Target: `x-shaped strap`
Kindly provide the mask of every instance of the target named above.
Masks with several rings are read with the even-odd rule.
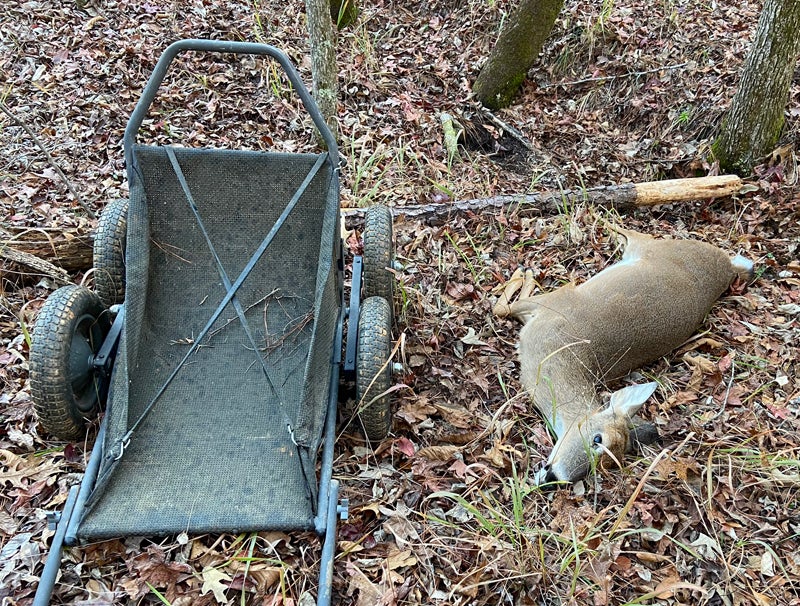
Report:
[[[160,398],[205,337],[228,304],[233,301],[233,305],[246,333],[251,345],[255,351],[271,389],[277,398],[277,393],[267,372],[266,363],[258,353],[258,349],[246,321],[241,305],[235,296],[238,289],[247,278],[290,214],[328,157],[327,153],[320,154],[315,163],[271,229],[238,277],[235,282],[231,283],[207,233],[174,152],[170,147],[165,147],[168,156],[214,258],[219,272],[226,290],[226,294],[202,330],[196,338],[185,355],[127,433],[116,442],[117,452],[112,454],[116,460],[121,458],[132,435],[152,410]],[[292,426],[281,405],[282,411],[287,422],[287,429],[294,443],[294,438]]]

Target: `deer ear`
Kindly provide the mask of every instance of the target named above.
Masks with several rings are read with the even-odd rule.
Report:
[[[637,413],[643,404],[654,392],[659,384],[655,382],[629,386],[612,393],[610,400],[610,407],[615,414],[621,414],[630,417]]]

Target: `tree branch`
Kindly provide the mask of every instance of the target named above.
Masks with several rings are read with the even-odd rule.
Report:
[[[503,195],[490,198],[459,201],[444,203],[397,206],[390,208],[394,217],[402,217],[408,220],[419,220],[434,225],[443,223],[453,216],[475,213],[496,212],[512,209],[541,215],[556,212],[564,207],[582,203],[623,210],[674,202],[724,197],[737,193],[742,187],[742,180],[734,174],[693,178],[666,180],[636,184],[632,183],[583,189],[552,191],[531,194]],[[346,227],[350,229],[363,223],[364,208],[346,208],[341,211]]]
[[[606,76],[602,76],[567,82],[560,82],[552,83],[540,86],[541,89],[557,87],[564,87],[578,85],[587,83],[604,81],[644,75],[661,71],[668,70],[678,69],[687,65],[687,61],[682,63],[659,67],[648,70]]]

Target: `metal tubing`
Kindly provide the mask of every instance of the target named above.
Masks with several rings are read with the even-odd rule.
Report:
[[[317,601],[317,606],[327,606],[331,605],[333,568],[335,551],[336,537],[336,530],[338,510],[338,502],[339,484],[338,480],[332,480],[330,486],[330,490],[326,513],[328,520],[325,535],[320,563],[319,587]]]
[[[340,364],[332,362],[331,378],[329,386],[329,399],[325,422],[323,437],[323,446],[320,467],[320,488],[318,498],[317,514],[314,523],[317,534],[327,533],[329,523],[327,510],[329,501],[329,496],[335,482],[338,492],[338,481],[332,479],[333,457],[333,450],[336,427],[336,418],[338,406],[338,394],[340,371]],[[341,332],[337,330],[339,337],[334,344],[334,351],[340,350],[342,346],[341,337]],[[344,311],[342,307],[339,320],[341,322]]]
[[[53,591],[61,560],[61,553],[67,528],[73,512],[78,496],[78,486],[74,485],[70,488],[67,499],[60,517],[47,559],[45,564],[33,602],[33,606],[48,606]]]
[[[361,256],[354,256],[353,263],[352,280],[348,313],[348,330],[344,368],[346,375],[354,373],[356,369],[358,323],[360,314],[360,298],[363,270],[363,260]]]
[[[301,100],[305,108],[325,142],[333,168],[338,168],[339,159],[337,143],[333,134],[324,119],[316,103],[291,62],[283,52],[271,45],[242,42],[190,39],[184,39],[171,44],[160,57],[128,122],[123,139],[125,158],[129,183],[135,182],[133,150],[137,134],[155,98],[159,88],[172,61],[181,51],[266,55],[278,61]]]
[[[83,515],[83,510],[86,502],[94,486],[99,470],[106,431],[107,421],[108,416],[106,415],[101,422],[89,460],[87,464],[77,497],[73,513],[70,517],[65,536],[65,544],[69,546],[77,544],[77,529]]]

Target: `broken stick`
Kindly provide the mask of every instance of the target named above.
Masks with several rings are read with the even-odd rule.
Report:
[[[706,199],[729,196],[738,192],[742,186],[742,180],[737,175],[721,175],[704,177],[675,179],[634,184],[636,195],[633,203],[637,206],[652,206],[665,203],[702,199]]]
[[[69,274],[63,269],[58,267],[47,261],[28,253],[13,249],[3,244],[0,244],[0,259],[10,262],[15,265],[25,267],[26,271],[19,271],[19,273],[27,275],[37,275],[51,278],[58,285],[70,284]]]
[[[571,190],[557,190],[525,195],[505,195],[489,198],[431,204],[396,206],[391,208],[393,216],[413,220],[421,220],[431,224],[441,224],[454,215],[472,213],[483,213],[509,209],[545,214],[556,212],[568,205],[583,203],[622,210],[668,203],[731,196],[742,188],[742,180],[736,175],[724,175],[651,182]],[[348,208],[341,211],[346,227],[351,228],[363,223],[363,208]]]

